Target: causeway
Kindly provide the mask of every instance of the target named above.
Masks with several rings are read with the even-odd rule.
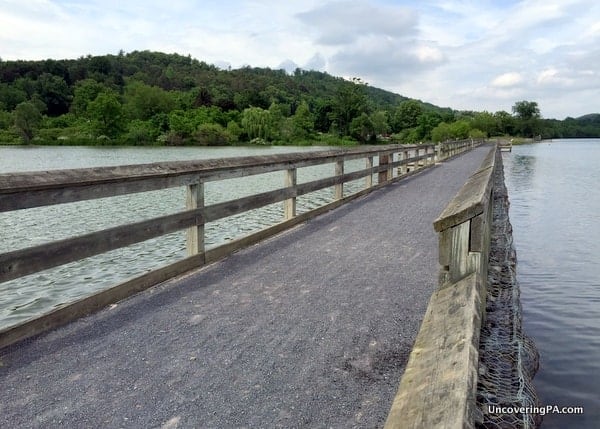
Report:
[[[485,145],[382,188],[254,246],[239,251],[221,261],[159,285],[76,322],[0,350],[0,428],[224,428],[237,427],[260,428],[320,428],[383,427],[438,275],[438,238],[431,224],[482,161],[490,149]]]

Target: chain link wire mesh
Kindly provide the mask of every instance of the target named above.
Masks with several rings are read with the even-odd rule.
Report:
[[[521,324],[522,316],[522,309],[520,301],[520,291],[516,278],[516,270],[517,260],[512,238],[512,227],[508,217],[509,201],[505,184],[501,156],[498,152],[496,161],[500,165],[496,169],[494,180],[493,218],[490,255],[488,273],[488,284],[486,308],[486,316],[480,335],[479,373],[477,391],[477,401],[481,414],[481,421],[477,424],[478,428],[536,429],[541,425],[542,415],[530,412],[531,408],[540,406],[539,400],[532,384],[532,380],[539,366],[539,354],[532,340],[523,333]],[[502,413],[502,407],[506,410],[525,410],[526,412]]]

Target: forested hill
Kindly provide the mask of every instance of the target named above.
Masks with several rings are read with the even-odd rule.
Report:
[[[0,61],[0,143],[32,142],[58,144],[229,144],[237,142],[300,144],[317,141],[327,143],[376,142],[376,136],[391,136],[406,142],[474,135],[497,135],[521,130],[518,121],[506,112],[486,113],[456,112],[448,108],[441,108],[367,85],[356,79],[351,81],[320,72],[297,69],[292,75],[283,70],[247,67],[233,70],[223,70],[188,56],[145,51],[135,51],[127,54],[82,57],[74,60]]]
[[[82,57],[75,60],[9,61],[0,63],[0,80],[3,86],[2,100],[9,111],[36,91],[47,105],[48,116],[56,116],[69,112],[75,89],[86,79],[91,79],[123,94],[128,85],[138,82],[167,91],[174,91],[196,96],[193,102],[196,106],[216,106],[226,111],[234,109],[241,110],[251,106],[268,109],[273,102],[291,105],[296,101],[305,99],[313,104],[333,96],[341,85],[351,85],[348,81],[321,72],[300,70],[291,75],[282,70],[246,67],[233,70],[223,70],[188,56],[145,51],[137,51],[126,54]],[[366,91],[370,101],[376,109],[395,106],[407,98],[384,90],[368,87]],[[5,93],[12,84],[12,99]]]

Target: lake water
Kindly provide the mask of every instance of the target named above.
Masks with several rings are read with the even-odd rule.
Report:
[[[185,232],[181,231],[141,243],[0,284],[0,329],[41,314],[63,303],[70,302],[149,271],[179,260],[185,256]],[[11,251],[99,230],[185,210],[185,187],[164,190],[9,212],[0,214],[0,253]],[[229,147],[209,148],[187,147],[172,148],[158,147],[26,147],[0,146],[0,173],[133,164],[182,160],[203,159],[322,150],[332,147]],[[210,247],[247,234],[283,220],[283,204],[279,203],[207,224],[205,244]],[[205,200],[207,205],[284,187],[283,171],[260,175],[207,183],[205,187]],[[297,212],[301,213],[334,200],[332,187],[297,198]],[[334,164],[328,164],[298,170],[298,182],[301,183],[334,174]],[[344,168],[349,172],[365,168],[364,161],[347,161]],[[344,193],[354,192],[365,186],[364,179],[345,185]]]
[[[556,405],[560,407],[584,406],[584,415],[545,415],[543,429],[586,428],[600,428],[600,146],[600,140],[556,140],[514,147],[512,153],[503,154],[506,181],[510,200],[510,215],[518,261],[517,276],[520,284],[524,327],[526,334],[533,338],[540,352],[540,369],[533,380],[543,405]]]

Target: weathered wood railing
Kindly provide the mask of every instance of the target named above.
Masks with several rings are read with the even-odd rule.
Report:
[[[434,228],[439,234],[439,254],[440,272],[438,289],[433,293],[386,423],[385,428],[440,428],[453,429],[474,428],[477,415],[476,397],[479,337],[482,321],[485,316],[485,303],[490,242],[493,194],[493,176],[497,149],[494,145],[477,172],[472,175],[434,223]]]
[[[499,138],[498,143],[498,145],[501,151],[505,151],[512,152],[513,140],[514,139],[506,140],[500,140]]]
[[[0,254],[0,283],[181,230],[187,229],[187,257],[179,261],[70,304],[65,305],[43,316],[0,331],[0,347],[36,334],[92,312],[165,280],[219,259],[236,250],[254,243],[393,181],[435,164],[441,154],[445,156],[456,153],[458,148],[453,141],[451,151],[431,145],[418,145],[412,146],[394,145],[332,150],[304,153],[137,165],[9,174],[0,174],[0,212],[10,211],[185,186],[187,190],[186,211],[110,228],[76,237]],[[278,202],[283,202],[284,208],[283,222],[217,247],[205,248],[204,227],[207,223]],[[204,205],[204,185],[208,182],[261,174],[276,171],[284,172],[282,188],[208,206]],[[296,197],[333,186],[335,198],[333,202],[299,215],[296,212]],[[321,164],[333,164],[333,176],[305,183],[297,183],[297,169]],[[344,183],[365,178],[365,189],[344,197]],[[358,159],[365,159],[365,169],[348,173],[344,173],[344,162]],[[472,145],[465,143],[461,150],[470,149]]]
[[[461,153],[470,148],[472,148],[480,144],[481,142],[480,140],[470,139],[466,139],[462,140],[452,140],[446,141],[442,143],[437,146],[438,154],[439,159],[447,159],[460,154]]]

